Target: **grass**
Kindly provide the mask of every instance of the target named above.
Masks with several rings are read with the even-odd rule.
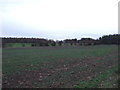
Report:
[[[29,47],[19,48],[3,48],[2,59],[3,82],[4,82],[3,86],[6,87],[24,87],[28,86],[29,88],[32,84],[32,87],[42,87],[40,88],[49,87],[63,87],[68,88],[66,87],[85,88],[92,88],[99,87],[99,86],[103,80],[104,82],[105,87],[112,86],[116,81],[117,80],[113,79],[114,83],[113,82],[107,83],[109,77],[116,75],[117,66],[115,66],[117,62],[118,58],[117,53],[118,55],[118,47],[115,45],[99,45],[97,46],[73,46],[75,47],[70,46],[66,46],[58,47],[60,46],[52,47],[35,47],[27,48]],[[42,81],[39,81],[40,77],[41,74],[42,78]],[[89,80],[86,78],[90,76],[92,79]],[[24,84],[19,84],[19,82],[21,82]],[[10,83],[6,84],[6,81]],[[67,68],[67,70],[65,69],[63,68]],[[101,74],[98,72],[102,72]],[[40,75],[38,74],[41,73]]]
[[[54,48],[49,47],[37,48],[28,48],[30,49],[26,48],[21,49],[19,48],[16,49],[12,48],[8,49],[4,48],[3,51],[2,63],[3,65],[3,73],[8,74],[14,74],[14,73],[26,70],[32,70],[41,68],[42,67],[37,67],[37,64],[52,63],[57,63],[59,61],[70,62],[74,60],[75,59],[79,59],[89,57],[93,57],[104,56],[113,52],[116,52],[117,50],[117,46],[113,45],[109,46],[109,47],[105,45],[100,45],[102,46],[96,46],[80,47],[64,47],[66,48],[62,47],[58,48],[52,47]]]
[[[97,88],[99,84],[100,83],[105,80],[112,76],[119,74],[115,72],[119,71],[118,70],[118,66],[113,66],[111,69],[107,70],[94,78],[91,80],[85,81],[81,81],[79,85],[73,86],[76,88]],[[105,85],[105,87],[110,87],[111,86],[115,83],[117,83],[117,80],[115,80],[111,82],[106,82]]]

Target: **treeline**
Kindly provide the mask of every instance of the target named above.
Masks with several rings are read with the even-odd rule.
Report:
[[[99,42],[102,44],[120,44],[120,34],[114,34],[112,35],[105,35],[99,38]]]
[[[3,38],[2,39],[2,43],[3,47],[5,44],[12,43],[31,43],[32,46],[49,46],[50,43],[52,45],[55,46],[55,41],[54,40],[50,40],[37,38],[18,38],[6,37],[8,38],[5,37]]]
[[[112,35],[105,35],[101,37],[98,38],[100,39],[95,39],[97,40],[90,38],[82,38],[79,40],[75,39],[77,38],[73,39],[67,39],[59,41],[57,40],[58,41],[51,40],[40,38],[18,38],[6,37],[8,38],[4,37],[2,39],[2,46],[4,47],[6,44],[11,43],[31,43],[31,46],[34,46],[32,47],[37,46],[54,46],[59,45],[57,46],[69,45],[73,46],[73,45],[77,46],[75,45],[92,45],[107,44],[120,44],[120,34],[114,34]]]

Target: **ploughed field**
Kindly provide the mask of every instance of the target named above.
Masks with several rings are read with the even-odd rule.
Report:
[[[116,45],[98,45],[96,46],[74,46],[48,47],[37,47],[31,48],[33,47],[19,48],[5,48],[3,49],[2,64],[3,75],[2,76],[2,87],[5,88],[85,88],[85,87],[89,88],[99,87],[97,88],[106,87],[117,87],[118,85],[118,57],[118,46]]]

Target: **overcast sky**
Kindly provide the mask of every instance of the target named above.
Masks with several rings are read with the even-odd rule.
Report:
[[[1,17],[0,18],[1,36],[24,37],[35,37],[52,39],[56,40],[57,39],[59,40],[67,38],[79,38],[77,39],[84,37],[98,38],[103,35],[113,34],[117,34],[118,32],[118,1],[120,0],[1,0],[0,3],[0,13]]]

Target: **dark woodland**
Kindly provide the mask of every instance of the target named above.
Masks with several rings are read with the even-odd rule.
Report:
[[[114,34],[112,35],[105,35],[101,37],[98,38],[100,39],[95,39],[97,40],[90,38],[82,38],[79,40],[75,39],[77,38],[73,39],[67,39],[59,41],[58,40],[56,41],[50,39],[49,41],[49,39],[37,38],[20,38],[6,37],[2,37],[2,46],[4,47],[5,44],[10,43],[31,43],[32,48],[33,47],[38,46],[54,46],[58,45],[61,46],[66,44],[67,46],[68,44],[72,46],[75,45],[75,46],[78,45],[82,45],[86,46],[90,45],[94,45],[107,44],[107,45],[111,44],[115,44],[119,45],[120,43],[120,34]]]

